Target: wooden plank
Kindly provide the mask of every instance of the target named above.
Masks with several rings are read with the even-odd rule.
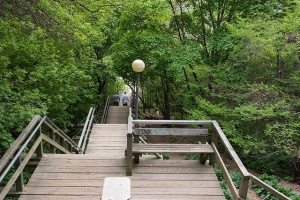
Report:
[[[195,129],[177,128],[135,128],[134,130],[134,134],[137,135],[164,135],[183,136],[207,136],[208,134],[208,130],[206,129]]]
[[[126,134],[122,135],[109,135],[95,136],[89,137],[89,141],[100,141],[100,142],[104,140],[107,141],[116,142],[120,142],[120,141],[124,142],[126,138]]]
[[[89,141],[88,144],[89,146],[96,145],[103,145],[107,144],[116,145],[125,145],[125,141],[109,141],[93,140],[94,141]]]
[[[98,195],[100,200],[101,192],[102,187],[26,187],[26,190],[22,193],[25,194],[46,195],[50,195],[48,194],[55,195]]]
[[[147,200],[168,200],[172,199],[177,200],[200,200],[198,199],[205,200],[225,200],[227,199],[223,196],[209,195],[210,196],[200,195],[202,196],[196,195],[187,194],[179,195],[181,194],[173,195],[163,195],[165,194],[156,195],[148,194],[147,196]],[[134,194],[130,200],[145,200],[145,195],[135,194],[135,196]]]
[[[127,129],[126,128],[112,127],[105,127],[107,128],[99,129],[93,129],[91,132],[91,134],[100,135],[107,133],[119,134],[126,133],[127,131]]]
[[[124,155],[124,150],[97,150],[89,149],[84,153],[89,154],[91,154],[96,155],[96,154],[100,156],[109,156],[109,155],[113,156],[117,156]]]
[[[127,148],[123,146],[92,146],[88,149],[90,150],[93,149],[108,150],[123,150],[123,151]]]
[[[121,137],[115,137],[113,140],[112,137],[102,137],[100,138],[90,138],[89,141],[112,141],[125,142],[125,138]]]
[[[120,135],[106,135],[108,136],[104,135],[90,136],[89,140],[93,139],[95,140],[110,139],[112,141],[116,141],[116,139],[121,139],[125,140],[126,138],[126,134],[122,135],[124,134]]]
[[[176,174],[180,173],[187,174],[208,174],[206,173],[216,174],[208,168],[191,168],[171,167],[137,167],[133,166],[133,174],[138,173],[136,174],[140,173],[145,174],[143,173],[154,174]]]
[[[110,137],[108,136],[117,137],[124,136],[126,135],[126,131],[124,130],[111,130],[109,131],[103,131],[91,132],[90,137]]]
[[[192,188],[167,188],[163,187],[165,188],[131,188],[131,193],[133,198],[136,194],[142,194],[146,196],[149,195],[161,194],[168,195],[175,195],[186,194],[193,195],[191,194],[202,196],[200,195],[211,196],[209,195],[216,196],[220,196],[224,195],[224,194],[221,188],[196,188],[198,189]]]
[[[132,146],[132,152],[135,153],[214,153],[213,149],[212,148],[209,144],[145,144],[133,143]]]
[[[100,149],[98,150],[121,150],[125,151],[126,147],[122,146],[92,146],[88,149],[91,150],[93,149],[94,150]]]
[[[218,180],[210,181],[175,181],[177,182],[163,180],[155,181],[134,180],[133,180],[131,182],[131,187],[134,188],[164,188],[162,187],[171,188],[218,188],[220,187],[220,183]]]
[[[91,173],[85,172],[79,173],[75,172],[63,173],[37,172],[32,175],[32,176],[30,180],[58,180],[56,181],[63,180],[75,180],[73,181],[80,180],[101,180],[105,178],[105,177],[120,176],[126,176],[124,172],[118,173],[102,173],[104,174],[98,173]],[[171,175],[169,174],[150,174],[140,173],[138,174],[134,174],[129,178],[133,181],[133,180],[156,181],[173,181],[171,182],[178,181],[216,181],[217,179],[216,175],[212,173],[196,174],[175,174],[175,173]]]
[[[95,127],[91,130],[96,132],[99,131],[103,131],[116,130],[120,130],[124,131],[125,130],[126,132],[127,128],[127,125],[117,126],[115,123],[114,125],[110,124],[109,126],[97,127]]]
[[[63,159],[78,160],[100,160],[104,159],[108,160],[117,159],[124,159],[124,156],[116,157],[111,158],[111,156],[107,156],[103,155],[103,156],[87,154],[44,154],[43,157],[43,159],[58,159],[65,160]]]
[[[55,168],[52,166],[42,166],[44,167],[37,168],[36,171],[37,172],[41,173],[42,172],[62,173],[75,172],[79,173],[83,172],[94,173],[125,173],[125,167],[89,167],[81,166],[83,167],[69,166],[58,166]]]
[[[107,161],[109,160],[102,160],[90,162],[84,161],[78,162],[68,161],[60,162],[56,160],[52,162],[52,163],[48,161],[49,162],[44,163],[40,163],[39,167],[40,166],[52,166],[54,167],[60,165],[58,166],[66,167],[70,166],[87,167],[96,167],[100,166],[105,167],[112,167],[114,166],[125,167],[126,165],[125,161],[120,162],[117,160]]]
[[[130,179],[127,177],[108,177],[104,179],[104,183],[101,200],[125,200],[130,199],[131,193]]]
[[[211,173],[195,174],[183,174],[175,173],[171,175],[169,174],[151,174],[141,173],[139,174],[132,174],[134,175],[130,177],[132,181],[133,180],[138,180],[157,181],[173,181],[171,182],[180,181],[214,181],[218,180],[215,174]]]
[[[47,200],[81,200],[98,200],[100,199],[99,195],[65,195],[23,195],[18,199],[21,200],[42,200],[40,199]]]
[[[42,172],[35,172],[32,176],[30,180],[54,180],[58,181],[63,180],[71,180],[75,181],[84,180],[91,180],[89,181],[96,180],[101,180],[109,176],[125,176],[125,174],[124,172],[116,173],[96,173],[84,172],[80,173],[76,172],[60,173]]]
[[[125,150],[125,147],[121,146],[103,146],[101,147],[93,147],[89,148],[89,150],[92,149],[109,150]]]
[[[100,178],[102,179],[85,180],[75,181],[74,179],[58,180],[60,181],[54,180],[47,180],[42,181],[42,187],[103,187],[103,182],[104,178]],[[28,182],[27,187],[41,187],[41,180],[37,179],[33,179]]]
[[[209,168],[212,170],[213,170],[212,166],[206,165],[201,165],[199,161],[197,160],[159,160],[157,159],[153,160],[148,159],[144,160],[138,164],[136,164],[136,166],[141,167],[150,167],[148,166],[155,167],[179,167],[183,168],[187,167],[194,168]]]
[[[125,159],[119,160],[65,160],[51,159],[53,160],[48,160],[40,163],[39,165],[40,167],[45,166],[58,166],[58,165],[63,167],[64,166],[68,167],[66,166],[89,167],[96,167],[101,166],[105,167],[116,166],[121,166],[125,167],[126,165],[126,161]]]

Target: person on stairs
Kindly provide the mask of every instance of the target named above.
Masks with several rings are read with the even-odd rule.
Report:
[[[129,98],[127,94],[126,93],[125,91],[122,99],[123,106],[127,106],[129,101]]]
[[[116,93],[113,97],[113,104],[114,106],[118,106],[119,104],[120,98],[118,94]]]

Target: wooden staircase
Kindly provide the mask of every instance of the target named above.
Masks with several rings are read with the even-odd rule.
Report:
[[[110,106],[109,109],[107,118],[106,123],[107,124],[126,124],[128,123],[129,107],[127,106]]]
[[[65,199],[63,200],[74,199],[98,200],[101,198],[103,185],[105,177],[126,177],[126,159],[125,155],[128,111],[129,107],[114,106],[110,107],[110,111],[108,115],[107,124],[94,124],[89,138],[89,142],[86,150],[86,154],[44,154],[42,159],[21,195],[19,200],[30,199]],[[155,199],[159,200],[168,199],[202,199],[217,200],[225,198],[212,166],[210,165],[201,165],[199,161],[185,160],[164,160],[158,159],[154,156],[142,156],[140,164],[133,164],[133,176],[128,176],[131,180],[131,199]]]

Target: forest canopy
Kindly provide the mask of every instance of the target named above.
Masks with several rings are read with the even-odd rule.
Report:
[[[214,0],[206,1],[184,0],[13,0],[0,0],[0,142],[0,151],[2,155],[35,114],[48,115],[59,127],[68,132],[87,115],[89,106],[101,107],[106,97],[116,92],[116,82],[119,76],[130,86],[134,85],[135,75],[130,67],[134,59],[142,59],[147,65],[142,75],[141,109],[154,108],[160,111],[165,119],[174,119],[217,120],[237,152],[247,167],[258,171],[289,176],[299,181],[300,109],[300,0]]]

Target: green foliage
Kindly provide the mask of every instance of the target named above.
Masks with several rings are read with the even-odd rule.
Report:
[[[163,154],[162,157],[163,155],[163,160],[170,160],[170,158],[168,154]]]
[[[240,186],[241,180],[241,173],[239,172],[233,172],[229,175],[231,175],[231,178],[236,188],[238,188]]]
[[[84,118],[90,106],[101,105],[107,95],[113,94],[116,89],[116,76],[121,77],[127,85],[133,89],[136,75],[130,66],[134,59],[143,59],[147,66],[141,76],[141,105],[159,110],[165,119],[176,119],[217,120],[236,151],[246,165],[261,172],[275,173],[294,178],[299,177],[299,133],[300,89],[299,50],[300,9],[297,1],[279,0],[227,1],[220,4],[219,0],[205,1],[123,0],[60,1],[46,0],[29,2],[4,0],[0,9],[0,122],[1,133],[0,154],[4,152],[35,114],[47,115],[65,131]]]
[[[200,154],[192,153],[190,153],[186,155],[185,159],[188,160],[199,160],[200,158]]]
[[[220,168],[215,167],[214,170],[218,179],[220,182],[220,184],[226,199],[229,200],[233,200],[233,198],[228,187],[226,182],[224,178],[220,169]]]
[[[0,123],[1,132],[0,155],[11,145],[13,141],[29,122],[34,115],[47,115],[61,128],[66,131],[72,126],[82,120],[86,115],[89,107],[94,105],[105,95],[98,93],[98,79],[94,78],[94,74],[91,63],[95,59],[89,54],[91,49],[87,44],[89,44],[87,35],[97,37],[102,41],[104,40],[98,37],[102,35],[94,32],[96,31],[86,22],[82,24],[82,12],[72,16],[67,13],[71,10],[66,9],[65,4],[60,4],[56,1],[54,6],[48,1],[40,1],[35,9],[39,9],[48,14],[49,23],[54,23],[46,26],[45,21],[35,21],[31,19],[30,14],[26,12],[35,12],[28,4],[24,6],[29,9],[25,12],[21,4],[17,4],[16,10],[20,12],[12,13],[8,11],[0,20],[0,114],[1,118]],[[1,12],[9,7],[10,2],[3,2],[4,6]],[[61,26],[58,26],[52,20],[58,20]],[[106,73],[102,71],[101,74]]]
[[[293,200],[297,200],[300,199],[300,195],[292,191],[292,190],[293,189],[284,187],[278,182],[281,180],[278,176],[264,174],[259,177],[259,178],[266,183],[274,188],[288,197]],[[254,184],[251,186],[255,191],[262,199],[271,200],[278,200],[280,199],[276,197],[261,187],[255,184]]]

